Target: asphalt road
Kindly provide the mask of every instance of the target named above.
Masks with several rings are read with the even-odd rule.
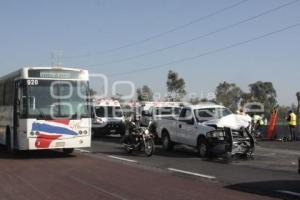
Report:
[[[265,153],[261,156],[257,155],[255,160],[239,160],[228,163],[218,159],[206,160],[198,158],[196,153],[183,147],[176,148],[174,152],[165,152],[157,145],[155,156],[147,158],[140,154],[127,155],[119,143],[119,138],[113,137],[106,137],[94,141],[91,149],[77,150],[73,156],[65,156],[59,152],[52,151],[32,152],[26,152],[17,155],[13,155],[0,150],[1,179],[0,184],[0,199],[14,200],[57,199],[83,199],[87,200],[100,199],[168,199],[186,199],[220,199],[224,200],[247,199],[300,199],[297,195],[300,191],[300,178],[294,170],[298,168],[292,163],[281,164],[281,159],[293,160],[298,151],[283,150],[261,147],[257,151]],[[273,155],[280,155],[279,166],[272,170],[272,163],[277,163]],[[265,157],[270,159],[264,161]]]
[[[89,151],[92,155],[108,157],[115,160],[122,159],[128,159],[137,166],[142,168],[163,170],[173,172],[169,169],[173,169],[189,173],[193,173],[196,175],[187,175],[183,173],[176,173],[176,175],[182,176],[194,179],[196,178],[206,182],[221,184],[224,187],[240,191],[257,194],[270,197],[274,197],[290,199],[300,199],[300,177],[297,173],[298,167],[298,159],[300,155],[300,142],[296,143],[288,144],[277,142],[260,142],[257,147],[256,152],[254,156],[254,160],[237,159],[229,163],[224,160],[215,158],[213,159],[201,159],[194,150],[180,145],[170,152],[164,152],[160,146],[156,146],[156,151],[154,156],[148,158],[141,154],[137,153],[132,155],[128,155],[120,144],[120,137],[109,137],[94,139],[93,146]],[[299,151],[295,148],[299,144]],[[296,195],[286,195],[286,193],[294,194]],[[286,148],[289,144],[291,148]],[[285,193],[278,192],[283,190]]]

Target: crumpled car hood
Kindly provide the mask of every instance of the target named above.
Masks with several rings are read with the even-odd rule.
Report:
[[[247,128],[251,122],[251,117],[246,115],[242,115],[232,114],[222,118],[208,121],[203,123],[206,125],[214,125],[218,127],[218,128],[222,128],[226,127],[231,129],[234,130],[239,130],[242,128]]]

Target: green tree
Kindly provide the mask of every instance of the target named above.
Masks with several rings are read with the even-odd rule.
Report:
[[[216,89],[215,93],[216,97],[216,102],[220,104],[222,104],[230,109],[234,112],[238,109],[238,106],[242,97],[243,92],[242,91],[237,85],[233,83],[229,83],[225,81],[225,82],[219,84]]]
[[[142,88],[138,88],[136,91],[137,95],[137,100],[140,101],[153,101],[153,92],[150,87],[149,87],[146,85],[145,84]]]
[[[265,111],[266,116],[269,116],[271,111],[277,104],[277,95],[276,91],[271,82],[265,82],[259,81],[249,85],[250,92],[252,96],[252,100],[260,103],[264,105]]]
[[[287,118],[288,113],[291,108],[288,106],[279,106],[278,109],[278,115],[277,124],[281,124],[286,125],[287,123],[286,116]]]
[[[181,101],[186,94],[185,85],[185,81],[183,78],[179,78],[179,76],[177,72],[173,72],[171,69],[168,73],[167,80],[167,87],[169,95],[169,99],[172,101]]]
[[[189,101],[190,104],[195,105],[202,103],[210,102],[208,99],[204,98],[201,99],[197,97],[193,98],[192,97]]]

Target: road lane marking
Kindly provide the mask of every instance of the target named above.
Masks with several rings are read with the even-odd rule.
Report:
[[[210,179],[216,179],[216,177],[208,175],[201,174],[192,172],[186,171],[181,170],[172,168],[168,168],[168,170],[175,172],[186,174],[200,177]]]
[[[291,191],[281,190],[277,190],[276,192],[290,195],[300,197],[300,193],[293,192]]]
[[[78,149],[76,150],[79,151],[81,153],[90,153],[92,152],[88,150]]]
[[[101,192],[108,195],[120,200],[128,200],[128,199],[115,193],[108,191],[100,187],[89,183],[81,179],[74,176],[68,176],[72,179],[83,185],[87,186],[99,192]]]
[[[110,155],[107,157],[119,160],[124,161],[135,163],[137,163],[137,161],[133,160],[120,157]]]

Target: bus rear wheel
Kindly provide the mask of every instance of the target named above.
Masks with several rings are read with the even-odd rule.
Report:
[[[64,154],[69,155],[73,153],[74,152],[74,148],[64,148],[63,151]]]
[[[6,137],[5,135],[6,139],[6,143],[5,147],[6,151],[11,151],[12,147],[11,149],[11,136],[9,128],[7,128],[6,133]]]

